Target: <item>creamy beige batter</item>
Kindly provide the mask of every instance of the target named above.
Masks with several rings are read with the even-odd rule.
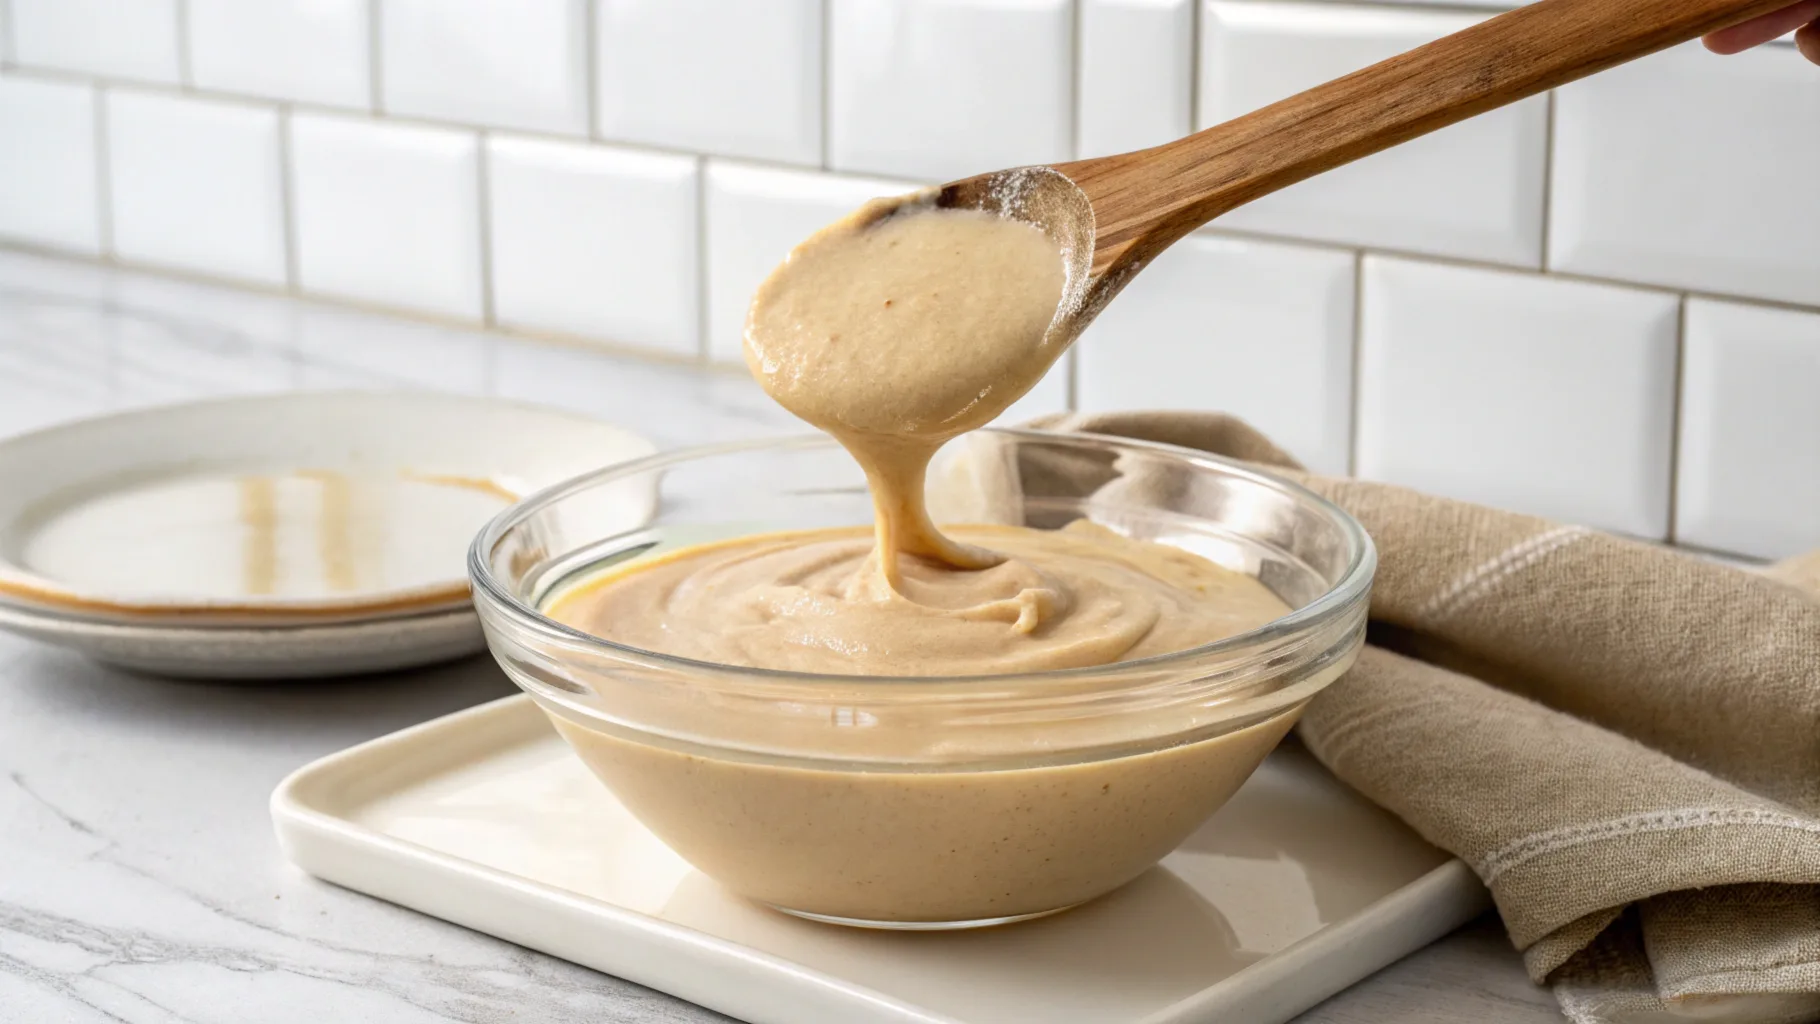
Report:
[[[877,550],[865,529],[839,529],[765,535],[684,549],[564,594],[548,609],[552,617],[629,646],[715,663],[824,674],[919,676],[1015,673],[1094,666],[1177,651],[1256,628],[1288,611],[1261,583],[1178,548],[1130,540],[1082,519],[1059,531],[980,526],[955,528],[954,537],[1002,555],[998,565],[960,572],[921,556],[901,555],[896,583],[888,585],[877,568]]]
[[[938,531],[924,506],[924,473],[941,443],[992,420],[1035,383],[1068,343],[1057,313],[1067,287],[1062,252],[1036,227],[982,213],[934,209],[923,195],[872,203],[803,243],[757,292],[747,323],[746,352],[751,371],[778,402],[840,440],[867,473],[876,511],[875,527],[773,534],[696,546],[631,564],[558,596],[546,610],[555,619],[629,646],[708,662],[828,675],[937,676],[1017,673],[1098,666],[1175,652],[1251,630],[1289,611],[1260,581],[1180,549],[1131,539],[1083,520],[1059,531],[977,526]],[[784,907],[850,919],[916,921],[980,920],[1069,906],[1124,883],[1168,852],[1234,791],[1294,720],[1291,712],[1239,731],[1149,751],[997,770],[946,769],[924,758],[890,771],[894,751],[930,741],[915,724],[882,724],[870,740],[885,768],[817,769],[677,749],[556,719],[564,735],[634,813],[687,859],[741,893]],[[1029,750],[1041,751],[1061,735],[1030,725]],[[759,749],[788,748],[801,738],[780,728]]]

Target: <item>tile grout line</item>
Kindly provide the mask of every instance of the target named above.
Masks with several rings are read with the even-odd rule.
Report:
[[[1357,250],[1353,251],[1353,298],[1350,378],[1347,456],[1347,476],[1356,477],[1358,472],[1359,450],[1359,430],[1361,419],[1361,390],[1363,354],[1363,337],[1365,302],[1364,273],[1365,252]]]
[[[1538,268],[1543,272],[1547,272],[1550,261],[1550,251],[1552,216],[1557,90],[1550,90],[1546,95],[1542,186]]]
[[[292,152],[291,111],[288,105],[280,105],[279,110],[278,139],[280,163],[280,191],[284,231],[287,292],[294,295],[300,292],[301,288],[298,229],[298,222],[295,205],[295,189]]]
[[[1669,430],[1669,451],[1667,507],[1665,541],[1674,544],[1679,528],[1679,482],[1681,455],[1681,438],[1687,343],[1687,315],[1690,296],[1682,294],[1677,309],[1675,362],[1672,376],[1673,384]]]
[[[597,0],[583,0],[583,31],[585,87],[586,134],[590,141],[601,137],[599,93],[599,21]]]
[[[542,129],[503,126],[373,111],[358,107],[338,106],[308,101],[284,100],[297,113],[404,126],[473,133],[487,127],[525,138],[620,149],[630,152],[694,158],[720,156],[704,151]],[[186,96],[209,101],[270,108],[281,102],[270,97],[212,89],[183,90],[166,83],[88,75],[54,69],[28,68],[18,77],[70,84],[132,89],[161,95]],[[813,173],[820,171],[817,165],[742,155],[720,157],[768,169]],[[895,177],[891,175],[866,175],[835,171],[826,172],[841,177]]]
[[[1084,91],[1082,87],[1083,51],[1083,28],[1086,0],[1070,0],[1070,63],[1068,111],[1069,136],[1068,149],[1068,159],[1081,159],[1086,155],[1081,151],[1082,121],[1082,102]]]
[[[819,12],[820,26],[819,55],[820,66],[819,113],[820,118],[819,147],[819,168],[824,171],[831,170],[832,150],[831,140],[832,132],[831,104],[832,82],[832,6],[837,0],[820,0]]]
[[[281,215],[284,242],[285,284],[283,294],[294,299],[301,295],[300,244],[297,236],[298,224],[294,199],[295,188],[292,164],[291,111],[289,103],[280,103],[277,108]],[[293,316],[285,350],[289,363],[293,390],[304,387],[307,381],[305,346]]]
[[[367,0],[368,51],[367,56],[369,79],[367,113],[377,115],[384,114],[382,82],[382,48],[383,18],[381,7],[384,0]]]
[[[1764,556],[1729,550],[1691,543],[1670,543],[1656,542],[1662,546],[1685,553],[1736,560],[1759,566],[1766,566],[1774,563],[1776,559]]]
[[[1201,76],[1203,57],[1203,25],[1205,0],[1190,0],[1190,7],[1189,128],[1190,133],[1200,130],[1201,102]]]
[[[706,156],[696,161],[695,210],[696,321],[697,334],[696,357],[702,364],[711,360],[712,340],[710,334],[710,304],[709,300],[710,278],[708,251],[708,169]]]
[[[1556,270],[1547,271],[1484,260],[1399,249],[1368,247],[1362,249],[1332,242],[1223,227],[1214,226],[1198,229],[1194,234],[1330,252],[1350,252],[1427,264],[1588,284],[1647,293],[1678,296],[1808,315],[1820,314],[1820,304],[1651,283]],[[288,102],[293,114],[315,114],[361,121],[357,111]],[[480,129],[471,125],[421,119],[385,118],[401,125],[477,133]],[[52,80],[70,83],[76,80],[100,93],[109,88],[145,88],[142,83],[100,79],[78,79],[58,75]],[[276,104],[235,94],[210,94],[210,100],[275,109]],[[705,159],[701,153],[636,146],[623,146],[634,151]],[[773,169],[805,171],[803,166],[741,158],[740,162]],[[576,137],[516,130],[512,133],[535,139],[576,142]],[[0,239],[0,250],[35,251],[30,243]],[[233,286],[245,286],[235,279],[204,277]]]
[[[190,21],[189,0],[175,0],[173,11],[176,23],[176,52],[179,82],[184,90],[194,89],[192,58],[189,35]]]
[[[498,326],[494,284],[493,261],[490,147],[491,131],[481,128],[476,135],[475,176],[481,298],[481,323],[488,328]]]
[[[1069,159],[1081,159],[1087,155],[1082,152],[1084,79],[1083,68],[1085,7],[1089,0],[1071,0],[1070,44],[1069,123]],[[1082,339],[1078,337],[1068,347],[1062,359],[1064,411],[1071,414],[1079,410],[1079,395],[1081,387],[1080,350],[1079,343]]]
[[[490,133],[484,128],[476,134],[476,204],[481,285],[481,325],[484,330],[499,331],[494,282],[492,231],[492,179]],[[483,368],[484,392],[492,396],[498,388],[498,343],[496,338],[488,336],[483,349]]]
[[[108,90],[96,84],[93,89],[97,206],[97,224],[100,256],[106,261],[114,256],[111,148],[109,141]]]
[[[1226,227],[1216,225],[1196,229],[1196,234],[1331,251],[1359,251],[1375,256],[1468,269],[1606,286],[1663,295],[1679,295],[1807,313],[1820,313],[1820,304],[1810,305],[1795,301],[1708,291],[1680,286],[1649,283],[1568,271],[1546,270],[1467,257],[1451,256],[1406,249],[1367,246],[1353,247],[1340,243]]]

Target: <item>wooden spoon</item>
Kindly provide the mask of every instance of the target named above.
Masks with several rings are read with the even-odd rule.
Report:
[[[1070,269],[1065,317],[1057,320],[1071,338],[1146,264],[1171,243],[1222,213],[1306,178],[1481,113],[1790,4],[1791,0],[1541,0],[1222,124],[1158,147],[1113,156],[989,173],[948,183],[939,190],[936,205],[980,208],[1035,223],[1060,241]]]

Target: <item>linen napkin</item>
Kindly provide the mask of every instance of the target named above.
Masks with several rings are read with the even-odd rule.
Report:
[[[1761,574],[1583,528],[1428,496],[1390,485],[1313,476],[1244,422],[1218,414],[1157,412],[1046,417],[1033,425],[1171,442],[1266,465],[1348,509],[1373,536],[1380,558],[1371,605],[1371,641],[1352,670],[1313,701],[1297,727],[1306,746],[1337,776],[1470,865],[1488,887],[1533,980],[1551,984],[1567,1017],[1583,1024],[1697,1019],[1783,1024],[1820,1019],[1820,554]]]

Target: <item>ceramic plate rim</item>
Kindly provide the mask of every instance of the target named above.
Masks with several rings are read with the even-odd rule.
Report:
[[[351,633],[392,626],[419,624],[432,620],[478,619],[478,611],[469,603],[430,607],[382,618],[336,618],[281,621],[153,621],[126,619],[104,619],[67,614],[63,609],[46,605],[33,606],[0,601],[0,629],[21,624],[54,629],[72,634],[118,638],[167,639],[196,635],[222,639],[241,637],[249,640],[279,635]]]
[[[479,654],[486,649],[476,609],[460,606],[380,619],[223,625],[168,624],[76,618],[48,609],[21,610],[18,606],[0,604],[0,629],[38,643],[72,652],[103,665],[161,678],[247,684],[286,680],[322,679],[405,671]]]

